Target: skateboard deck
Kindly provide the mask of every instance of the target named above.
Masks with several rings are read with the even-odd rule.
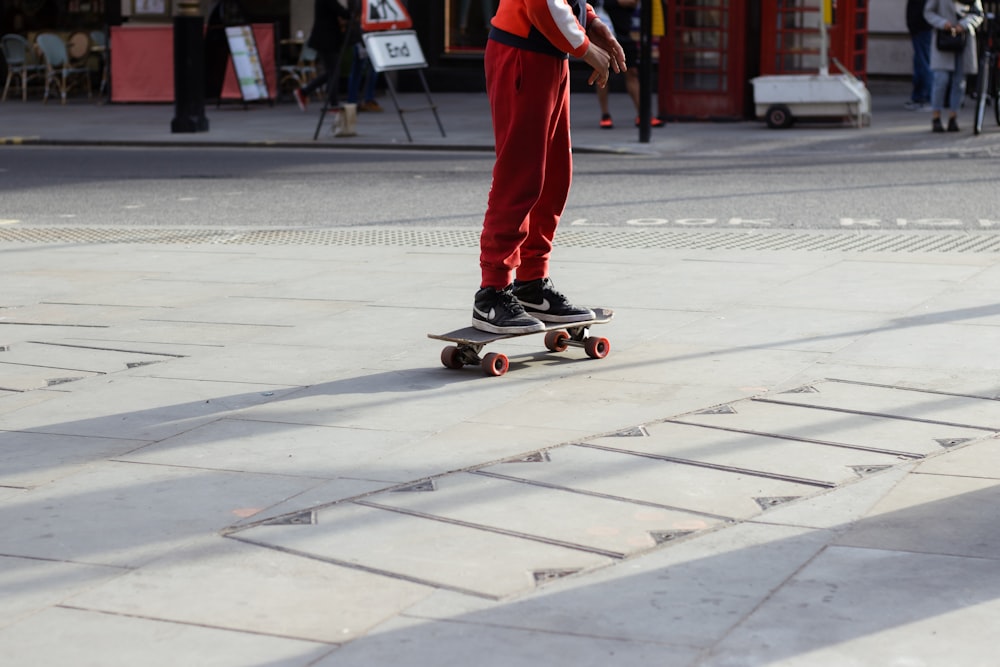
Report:
[[[606,308],[593,308],[596,317],[586,321],[570,323],[547,323],[543,330],[527,333],[491,333],[468,326],[441,334],[427,334],[429,338],[455,343],[444,348],[441,353],[442,364],[448,368],[459,369],[467,365],[480,365],[487,375],[498,376],[505,374],[509,367],[509,359],[503,353],[490,353],[480,356],[480,352],[486,345],[501,340],[537,334],[544,334],[545,347],[552,352],[561,352],[572,346],[584,348],[589,357],[597,359],[606,357],[610,351],[610,342],[605,338],[590,335],[589,329],[592,325],[608,323],[613,317],[613,310]]]

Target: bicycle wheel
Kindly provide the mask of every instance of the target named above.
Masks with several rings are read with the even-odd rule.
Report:
[[[985,114],[985,109],[989,95],[991,75],[992,66],[991,59],[987,54],[977,76],[976,91],[976,101],[973,131],[975,135],[979,135],[982,130],[982,126]]]

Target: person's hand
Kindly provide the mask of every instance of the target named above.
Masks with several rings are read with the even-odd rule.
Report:
[[[623,50],[610,28],[599,19],[594,19],[588,27],[587,34],[592,44],[595,44],[608,54],[610,60],[609,65],[610,69],[616,73],[620,73],[626,71],[627,67],[625,60],[625,55]]]
[[[588,85],[597,85],[602,88],[607,86],[609,75],[609,69],[612,61],[609,53],[592,41],[591,41],[586,52],[582,58],[594,70],[588,78]]]

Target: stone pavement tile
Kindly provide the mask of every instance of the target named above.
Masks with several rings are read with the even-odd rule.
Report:
[[[246,517],[315,486],[315,479],[198,470],[189,468],[109,462],[90,464],[76,474],[49,485],[21,493],[0,507],[0,543],[7,555],[118,566],[139,566],[205,533],[220,530],[241,517]]]
[[[729,399],[743,398],[747,395],[765,392],[786,382],[788,378],[817,362],[827,359],[829,355],[823,352],[770,349],[736,349],[673,343],[671,330],[648,331],[657,338],[646,340],[636,339],[636,328],[646,328],[644,316],[629,313],[627,317],[644,319],[643,324],[635,324],[624,317],[620,325],[622,336],[615,335],[609,326],[607,336],[611,337],[611,354],[593,373],[594,377],[604,380],[629,381],[639,383],[659,383],[668,378],[673,383],[685,385],[712,384],[723,390],[730,390]],[[652,313],[654,322],[661,313]]]
[[[917,469],[920,473],[981,478],[1000,479],[1000,441],[997,437],[961,446],[920,463]]]
[[[0,556],[0,588],[3,592],[3,603],[0,607],[0,628],[10,625],[51,606],[59,604],[76,593],[105,582],[124,573],[121,568],[6,556]]]
[[[405,662],[414,665],[451,665],[474,664],[480,667],[548,667],[554,665],[572,665],[576,667],[644,667],[667,664],[673,667],[693,666],[698,652],[694,648],[656,641],[644,642],[602,638],[573,633],[556,633],[540,630],[478,625],[463,622],[433,621],[399,618],[385,624],[376,631],[362,639],[343,646],[316,663],[314,667],[367,667],[396,664],[405,656]]]
[[[26,392],[99,376],[101,373],[55,368],[51,368],[4,363],[0,368],[4,371],[0,379],[0,386],[11,391]]]
[[[470,473],[457,473],[435,478],[433,490],[418,493],[382,492],[365,497],[361,502],[473,524],[583,547],[620,558],[654,548],[658,542],[654,533],[688,532],[708,529],[721,524],[720,520],[684,512],[633,504],[620,500],[583,495]]]
[[[198,427],[119,457],[118,460],[163,465],[174,465],[208,470],[233,471],[326,479],[349,477],[382,481],[385,485],[407,481],[424,476],[408,469],[406,459],[417,459],[410,453],[429,432],[349,428],[295,424],[290,422],[246,420],[226,417]]]
[[[820,494],[776,507],[750,520],[758,523],[808,527],[843,532],[849,530],[852,524],[863,517],[915,469],[917,463],[906,463],[868,476]]]
[[[473,368],[463,374],[435,365],[432,372],[427,372],[426,367],[372,372],[359,370],[357,375],[340,377],[295,391],[267,404],[263,403],[241,410],[240,417],[254,420],[412,432],[437,430],[457,423],[494,405],[503,405],[513,397],[523,395],[526,378],[512,382],[497,382]]]
[[[845,311],[835,311],[813,308],[760,307],[735,305],[717,310],[703,319],[674,331],[670,337],[673,342],[683,344],[711,345],[723,349],[776,349],[833,353],[885,326],[883,317],[872,313]]]
[[[469,415],[468,420],[478,424],[504,424],[514,420],[523,427],[562,428],[588,432],[592,434],[608,432],[662,418],[665,414],[675,414],[712,404],[720,395],[720,388],[668,383],[641,383],[624,380],[602,380],[597,376],[608,362],[610,358],[602,360],[582,360],[573,367],[588,368],[594,366],[594,375],[583,381],[582,375],[551,382],[478,413]],[[519,368],[512,368],[509,374],[518,377]]]
[[[167,362],[135,369],[130,375],[134,377],[168,377],[172,379],[209,380],[215,382],[303,386],[323,383],[358,369],[358,356],[346,354],[340,349],[292,345],[245,340],[233,341],[221,348],[205,347],[199,350],[190,349],[186,359],[172,359]],[[272,338],[268,334],[260,338]]]
[[[117,375],[96,377],[89,380],[59,386],[60,394],[44,401],[31,402],[5,415],[0,427],[7,429],[99,437],[114,437],[130,439],[157,440],[169,437],[251,406],[282,399],[294,389],[278,385],[260,385],[160,378],[126,377]]]
[[[839,360],[844,363],[864,365],[886,365],[894,367],[916,366],[943,369],[1000,369],[1000,360],[995,353],[998,334],[1000,327],[975,324],[921,323],[904,322],[897,324],[890,323],[880,330],[855,342],[841,353]]]
[[[714,518],[744,519],[760,514],[772,499],[788,500],[818,493],[819,489],[814,486],[731,471],[717,470],[580,446],[571,445],[547,450],[548,459],[543,462],[525,461],[509,461],[486,467],[482,471],[511,479],[521,480],[586,493],[603,495],[663,507],[710,515]]]
[[[160,355],[111,349],[101,349],[97,346],[84,347],[59,340],[48,342],[35,340],[19,343],[1,356],[0,360],[5,364],[12,364],[32,366],[44,366],[52,369],[93,374],[105,374],[126,370],[133,366],[159,362],[173,358]]]
[[[917,421],[831,410],[821,410],[804,406],[771,403],[767,400],[798,401],[804,394],[795,393],[768,393],[759,401],[744,401],[726,404],[733,411],[705,412],[682,415],[676,418],[680,422],[724,429],[736,429],[881,450],[907,457],[928,456],[942,452],[943,446],[939,440],[958,438],[981,439],[989,434],[982,430],[945,424],[936,424]],[[845,408],[859,410],[872,409],[872,403],[858,401]],[[832,383],[812,383],[810,387],[819,387],[821,392],[826,392]],[[838,403],[832,400],[828,403],[836,408]]]
[[[981,284],[979,275],[973,280],[968,281],[974,286],[964,285],[960,291],[953,290],[929,299],[910,312],[910,317],[929,325],[937,323],[960,323],[984,327],[984,335],[988,335],[986,327],[1000,326],[1000,306],[996,299],[997,291],[1000,287]]]
[[[955,264],[919,263],[907,264],[889,261],[881,261],[875,255],[853,260],[846,260],[792,279],[749,297],[747,301],[754,305],[778,307],[827,309],[838,311],[895,313],[919,306],[934,296],[948,291],[981,271],[983,267],[959,262]]]
[[[511,628],[572,636],[663,643],[673,646],[708,648],[725,636],[730,629],[767,599],[789,576],[815,557],[831,537],[829,532],[782,526],[764,526],[746,523],[686,539],[659,550],[583,576],[557,580],[527,596],[508,601],[492,602],[442,591],[404,611],[404,617],[449,620],[485,635],[499,628]],[[391,635],[365,638],[356,643],[360,649],[370,640],[377,645],[392,640]],[[669,650],[650,664],[671,665],[688,663],[671,661]]]
[[[65,600],[67,606],[122,615],[259,634],[332,643],[351,641],[434,591],[426,586],[213,536],[199,539],[141,568]]]
[[[209,628],[192,625],[55,607],[46,610],[0,630],[0,653],[9,667],[31,667],[41,665],[48,667],[176,667],[180,665],[197,665],[207,667],[246,667],[250,665],[266,665],[270,667],[306,667],[331,651],[331,645],[307,641]]]
[[[728,635],[699,665],[714,667],[747,667],[766,665],[789,667],[843,667],[849,665],[992,665],[996,660],[995,638],[1000,604],[1000,588],[994,560],[832,546],[801,570]]]
[[[284,521],[300,520],[313,516],[313,511],[347,499],[358,497],[386,488],[387,483],[383,481],[363,480],[347,478],[339,478],[334,480],[325,481],[281,501],[246,516],[225,529],[227,533],[243,526],[273,520]]]
[[[80,471],[86,465],[130,452],[148,443],[144,441],[115,438],[100,438],[70,435],[57,435],[41,433],[9,431],[0,431],[0,485],[31,488],[43,486]]]
[[[980,432],[984,438],[1000,427],[1000,403],[989,394],[977,395],[943,391],[937,388],[913,389],[830,376],[828,381],[811,384],[812,391],[787,392],[780,395],[772,395],[769,400],[780,401],[784,404],[828,408],[864,414],[875,414],[907,419],[913,421],[935,422],[947,425],[954,424],[960,428],[971,428]]]
[[[712,466],[725,466],[814,481],[833,487],[856,479],[862,474],[857,468],[879,468],[900,464],[901,458],[889,454],[870,452],[746,433],[739,433],[670,422],[655,422],[644,425],[642,434],[629,437],[616,436],[588,439],[587,444],[618,450],[701,463]],[[742,407],[742,402],[735,404]]]
[[[916,473],[904,479],[865,516],[838,539],[837,545],[994,559],[1000,558],[1000,535],[996,533],[993,513],[984,509],[995,507],[1000,500],[1000,484],[994,479],[922,474]],[[994,442],[975,444],[972,448],[992,446]]]
[[[610,564],[611,558],[539,541],[534,541],[446,522],[346,502],[316,510],[315,522],[280,525],[270,523],[250,526],[230,534],[238,539],[333,563],[359,567],[389,576],[480,596],[498,598],[533,590],[538,573],[589,570]]]

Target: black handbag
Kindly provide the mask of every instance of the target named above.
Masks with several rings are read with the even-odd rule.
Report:
[[[938,50],[944,52],[963,52],[965,48],[967,40],[967,31],[955,32],[948,30],[937,29],[936,32],[936,45]]]

